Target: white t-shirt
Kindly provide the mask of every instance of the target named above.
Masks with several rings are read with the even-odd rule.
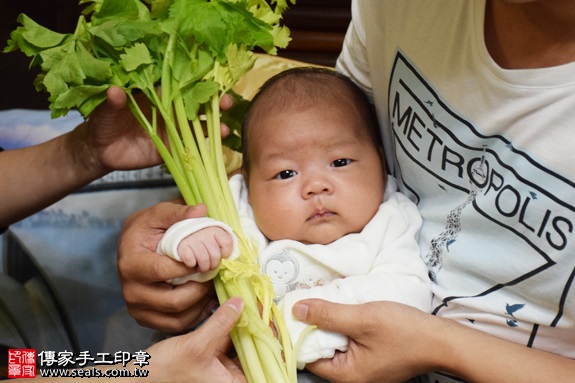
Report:
[[[372,97],[380,119],[388,161],[403,191],[418,205],[423,218],[420,240],[421,255],[434,275],[434,314],[527,346],[575,358],[575,130],[575,63],[544,69],[504,70],[492,60],[485,45],[483,32],[485,1],[437,0],[353,1],[352,20],[337,67],[356,81]],[[451,381],[444,377],[434,377],[441,381]]]

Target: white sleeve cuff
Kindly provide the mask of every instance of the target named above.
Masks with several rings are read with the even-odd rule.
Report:
[[[299,342],[299,347],[297,351],[297,368],[301,370],[306,364],[321,359],[332,359],[337,351],[346,352],[350,343],[346,335],[340,334],[317,328],[306,334],[304,338],[300,339],[304,331],[309,325],[295,319],[292,313],[293,305],[299,300],[316,297],[309,294],[310,289],[294,290],[287,294],[279,303],[278,307],[282,313],[293,345]]]

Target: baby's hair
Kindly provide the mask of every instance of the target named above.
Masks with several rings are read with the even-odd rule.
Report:
[[[340,105],[347,100],[349,108],[354,108],[373,143],[380,153],[383,162],[383,147],[376,117],[372,106],[364,92],[348,77],[331,69],[319,67],[298,67],[283,71],[267,80],[250,103],[245,114],[242,126],[242,143],[243,161],[242,166],[245,176],[249,176],[250,159],[248,153],[249,144],[247,139],[249,127],[253,119],[260,118],[262,113],[267,113],[274,110],[284,110],[296,108],[306,108],[314,105],[312,101],[321,105],[332,104]]]

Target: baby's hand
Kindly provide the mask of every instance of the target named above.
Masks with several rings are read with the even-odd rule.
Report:
[[[227,258],[231,253],[233,249],[233,240],[231,235],[220,227],[209,227],[198,231],[188,236],[180,242],[177,249],[180,259],[189,267],[197,267],[197,272],[206,272],[214,269],[219,266],[221,258]]]

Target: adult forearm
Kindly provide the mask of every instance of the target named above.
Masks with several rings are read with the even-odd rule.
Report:
[[[575,360],[534,349],[497,338],[448,320],[443,320],[443,333],[446,353],[442,354],[440,363],[445,370],[469,381],[487,383],[544,382],[571,382],[575,376]]]
[[[76,138],[79,132],[71,132],[39,145],[18,149],[0,152],[0,216],[0,227],[5,227],[34,213],[48,206],[106,173],[92,163],[96,163],[90,158],[90,151],[83,147],[84,143]]]

